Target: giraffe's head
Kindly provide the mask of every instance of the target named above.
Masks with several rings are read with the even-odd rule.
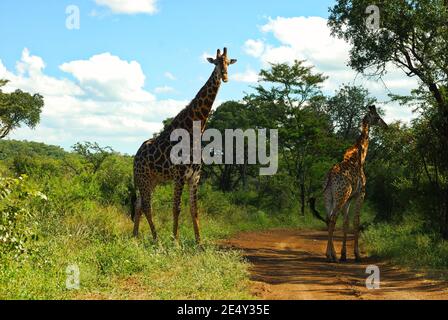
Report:
[[[216,66],[218,72],[220,77],[223,82],[227,82],[228,80],[228,74],[227,70],[229,65],[236,63],[238,61],[235,59],[229,59],[227,56],[227,48],[224,48],[222,55],[220,49],[217,50],[216,58],[210,58],[212,57],[207,58],[208,61]]]
[[[370,105],[368,108],[369,110],[365,117],[365,118],[368,122],[371,125],[375,125],[379,126],[383,128],[387,128],[388,126],[378,113],[375,105]]]

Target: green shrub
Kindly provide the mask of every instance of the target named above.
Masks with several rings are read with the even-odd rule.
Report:
[[[399,224],[390,224],[382,223],[371,226],[363,235],[363,245],[370,254],[386,258],[404,265],[416,267],[448,268],[448,241],[441,239],[437,233],[429,233],[424,227],[424,222],[418,216],[412,215]]]
[[[16,257],[31,250],[32,246],[32,242],[36,239],[35,228],[36,224],[34,206],[36,199],[46,200],[46,196],[40,192],[34,189],[31,185],[27,183],[27,176],[22,176],[18,178],[0,178],[0,255],[5,254],[12,254]]]

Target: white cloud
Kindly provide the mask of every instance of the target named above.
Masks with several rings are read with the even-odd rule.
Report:
[[[121,59],[108,53],[96,55],[87,60],[78,60],[62,64],[59,68],[63,71],[72,74],[86,90],[100,98],[114,100],[118,99],[128,101],[149,101],[154,100],[154,97],[143,89],[145,78],[144,74],[139,63],[135,61],[128,62]]]
[[[137,14],[141,13],[148,14],[153,14],[157,12],[157,5],[156,7],[157,0],[94,0],[99,5],[108,7],[113,13],[122,14]]]
[[[173,81],[177,79],[176,78],[172,73],[167,71],[167,72],[164,73],[164,76],[168,79]]]
[[[165,94],[167,93],[171,93],[175,92],[174,88],[173,88],[169,86],[162,86],[160,87],[156,87],[154,90],[154,92],[158,94],[159,93]]]
[[[330,78],[323,83],[323,90],[325,94],[331,94],[343,84],[362,85],[370,91],[372,95],[383,101],[388,100],[388,89],[395,93],[408,94],[410,90],[418,85],[416,79],[407,77],[402,71],[390,64],[387,69],[389,73],[383,78],[383,82],[365,78],[347,66],[349,55],[350,45],[343,40],[331,36],[330,30],[327,25],[327,20],[320,17],[294,17],[290,18],[278,17],[274,19],[270,18],[266,24],[261,27],[261,32],[272,34],[279,44],[266,43],[260,40],[247,40],[244,47],[246,53],[259,59],[263,68],[269,67],[269,63],[291,63],[295,60],[306,60],[307,64],[315,66],[315,71],[323,73]],[[399,108],[395,105],[384,105],[387,112],[396,116],[401,116],[403,120],[409,120],[414,116],[409,108],[403,107]]]
[[[16,65],[16,69],[17,73],[9,72],[0,60],[0,78],[7,79],[11,82],[6,86],[5,91],[12,90],[13,86],[21,89],[25,91],[35,91],[47,96],[62,95],[69,95],[76,96],[84,94],[84,92],[79,86],[68,80],[59,80],[45,75],[43,72],[45,68],[45,64],[41,58],[36,56],[32,56],[27,48],[25,48],[22,53],[21,60]]]
[[[30,55],[29,51],[25,49],[20,60],[17,64],[15,72],[7,70],[0,59],[0,78],[5,78],[10,80],[4,91],[19,89],[32,93],[39,92],[44,96],[45,105],[42,111],[40,123],[34,131],[25,127],[13,131],[9,138],[37,141],[61,145],[67,148],[79,141],[96,141],[103,145],[108,145],[122,152],[135,153],[140,143],[162,128],[162,122],[165,118],[175,116],[189,101],[169,100],[159,100],[142,89],[144,77],[137,62],[129,63],[109,54],[93,56],[91,59],[69,62],[60,67],[73,75],[78,83],[67,79],[60,79],[44,74],[45,65],[42,58]],[[114,90],[119,90],[112,100]],[[138,98],[132,97],[131,93],[135,94]],[[114,68],[109,64],[113,62]],[[97,92],[92,95],[92,90]]]
[[[202,63],[209,63],[207,59],[208,58],[215,58],[216,56],[216,54],[211,54],[207,52],[203,52],[199,58]]]
[[[244,72],[240,73],[235,73],[230,76],[231,80],[237,81],[238,82],[255,83],[258,81],[259,77],[257,72],[252,69],[248,67]]]
[[[261,56],[264,51],[265,47],[265,45],[263,41],[261,40],[256,40],[250,39],[246,41],[243,48],[245,52],[249,55],[257,58]]]

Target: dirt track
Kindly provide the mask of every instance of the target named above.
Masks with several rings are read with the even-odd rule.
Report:
[[[387,263],[371,258],[364,258],[362,263],[355,263],[352,254],[352,238],[348,243],[348,261],[344,263],[329,263],[325,262],[326,233],[322,231],[284,230],[270,230],[272,231],[242,233],[229,240],[222,242],[224,246],[243,250],[246,258],[252,265],[251,270],[252,289],[254,294],[263,299],[357,299],[448,299],[448,282],[443,282],[426,279],[423,275],[401,269]],[[380,289],[367,289],[365,283],[367,276],[366,267],[373,264],[380,268]],[[336,249],[339,255],[341,239],[340,235],[336,233],[335,243]]]

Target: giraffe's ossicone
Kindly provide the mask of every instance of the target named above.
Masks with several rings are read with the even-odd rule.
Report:
[[[131,216],[134,222],[134,236],[138,235],[139,224],[142,214],[144,214],[150,226],[153,238],[157,240],[157,234],[153,219],[151,207],[151,197],[157,185],[165,181],[174,180],[173,209],[173,238],[178,241],[178,223],[182,191],[185,183],[189,184],[190,200],[190,208],[196,240],[200,244],[199,222],[197,204],[198,198],[197,194],[201,168],[201,164],[173,164],[170,159],[171,149],[179,142],[170,140],[171,132],[176,129],[184,129],[193,135],[193,121],[201,121],[201,131],[204,131],[207,120],[221,84],[228,81],[228,66],[236,62],[236,59],[228,59],[226,47],[222,53],[218,48],[216,58],[207,58],[209,62],[215,65],[213,72],[206,83],[199,91],[193,100],[186,106],[158,136],[143,143],[134,157],[134,182],[135,186],[131,200],[132,206]]]
[[[367,113],[362,120],[360,135],[354,145],[346,150],[343,160],[339,163],[335,164],[329,171],[323,184],[323,188],[324,202],[327,214],[326,219],[322,218],[315,208],[315,199],[311,197],[310,202],[311,209],[314,215],[327,223],[328,229],[328,241],[326,253],[328,261],[332,262],[336,261],[336,254],[333,242],[333,235],[338,215],[342,211],[344,215],[343,228],[343,240],[341,252],[341,261],[346,261],[346,243],[349,224],[349,212],[351,200],[355,200],[356,206],[354,216],[354,252],[356,261],[360,261],[360,255],[358,242],[359,236],[359,226],[360,214],[365,194],[366,178],[364,171],[364,165],[368,149],[369,141],[369,134],[370,126],[375,125],[383,127],[387,127],[387,125],[377,112],[376,107],[372,105],[368,109]]]

